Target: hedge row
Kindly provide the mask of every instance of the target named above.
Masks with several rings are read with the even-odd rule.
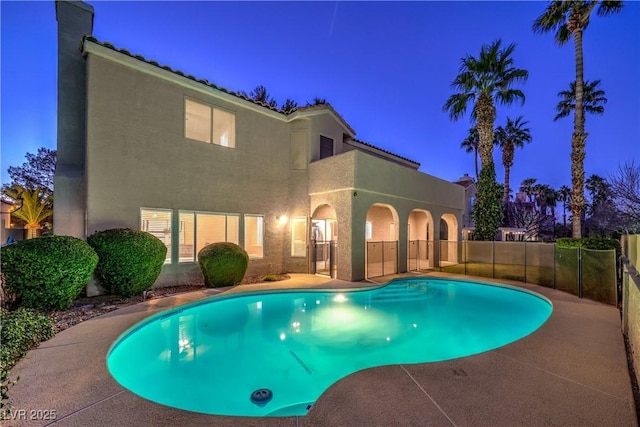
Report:
[[[50,236],[20,241],[4,247],[0,251],[0,262],[3,290],[7,298],[7,306],[11,308],[21,307],[49,311],[67,309],[81,293],[94,272],[98,282],[110,293],[126,296],[139,294],[151,287],[159,275],[165,259],[167,248],[159,239],[149,233],[127,229],[115,229],[94,233],[86,241],[68,236]]]

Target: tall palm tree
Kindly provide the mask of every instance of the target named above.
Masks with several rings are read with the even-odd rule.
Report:
[[[611,188],[610,184],[606,180],[606,179],[596,174],[591,174],[584,184],[588,192],[589,191],[591,198],[590,214],[592,215],[594,210],[597,205],[606,202],[607,199],[611,198]]]
[[[550,215],[555,217],[555,209],[557,202],[557,194],[555,190],[546,184],[535,184],[532,188],[532,192],[535,196],[535,201],[539,208],[540,214],[544,215],[548,215],[548,211],[550,210]]]
[[[522,181],[519,190],[520,192],[524,192],[527,196],[529,198],[529,202],[533,202],[533,198],[535,194],[534,189],[537,180],[534,178],[527,178]]]
[[[502,148],[502,160],[505,175],[504,184],[503,203],[507,203],[509,199],[510,170],[513,165],[514,156],[515,152],[515,148],[523,148],[525,143],[530,143],[532,139],[529,128],[524,127],[529,121],[523,121],[523,116],[520,116],[513,120],[507,116],[507,123],[505,127],[500,126],[496,129],[495,136],[495,143]]]
[[[28,230],[27,239],[36,238],[36,230],[42,229],[42,222],[53,214],[53,195],[49,192],[39,187],[32,189],[22,187],[17,185],[13,185],[5,190],[5,195],[19,203],[19,207],[10,213],[12,216],[20,220],[24,221],[26,230]]]
[[[566,227],[566,206],[567,202],[570,202],[571,190],[568,186],[564,185],[562,185],[557,192],[559,200],[562,201],[563,205],[563,226]]]
[[[461,148],[464,148],[466,153],[474,153],[475,168],[476,182],[479,178],[478,167],[478,151],[479,137],[477,129],[474,127],[469,129],[468,135],[461,143]]]
[[[514,67],[512,55],[516,44],[511,44],[503,48],[501,40],[497,40],[491,44],[482,46],[478,58],[468,55],[461,59],[460,74],[451,82],[451,87],[458,92],[450,96],[444,105],[443,110],[449,112],[451,120],[459,120],[465,113],[469,103],[473,101],[473,107],[471,115],[475,122],[479,137],[479,150],[482,168],[493,162],[493,147],[494,137],[493,132],[496,113],[495,104],[509,105],[518,100],[524,103],[525,96],[521,90],[511,88],[515,83],[525,82],[528,77],[528,71]]]
[[[595,80],[592,82],[588,81],[584,81],[583,100],[583,108],[585,113],[602,115],[604,112],[604,104],[608,101],[603,90],[599,88],[600,80]],[[575,111],[575,96],[576,86],[575,81],[570,83],[570,90],[561,91],[557,94],[560,99],[556,108],[558,113],[554,119],[556,121],[569,115],[571,111]]]
[[[603,16],[620,12],[623,6],[622,1],[606,0],[555,0],[550,3],[542,14],[533,22],[533,32],[540,33],[554,32],[556,42],[560,45],[565,45],[572,36],[574,43],[576,63],[574,128],[572,138],[571,160],[572,190],[571,204],[573,216],[572,227],[572,234],[574,238],[580,238],[582,234],[581,229],[581,220],[584,203],[584,165],[586,137],[584,126],[584,114],[583,101],[584,81],[583,58],[583,33],[587,28],[591,14],[597,5],[597,14]]]

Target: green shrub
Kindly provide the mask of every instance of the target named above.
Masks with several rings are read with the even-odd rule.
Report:
[[[21,308],[15,311],[9,311],[5,309],[0,309],[0,322],[2,326],[0,337],[0,370],[8,371],[14,366],[16,362],[26,354],[31,349],[37,346],[40,342],[48,340],[55,335],[55,333],[51,319],[47,316],[29,309]]]
[[[76,297],[80,294],[88,281],[98,261],[98,257],[93,249],[85,241],[69,236],[50,236],[20,241],[2,248],[0,254],[0,265],[3,275],[5,292],[13,298],[12,305],[20,307],[47,310],[60,310],[68,308]]]
[[[270,274],[263,277],[263,281],[267,282],[278,281],[279,279],[278,275],[272,274]]]
[[[167,249],[163,242],[151,234],[143,231],[121,228],[97,232],[88,237],[87,241],[94,249],[98,255],[99,259],[95,272],[95,278],[109,293],[127,297],[140,294],[151,287],[159,276],[166,257]]]
[[[5,309],[0,309],[0,420],[11,412],[8,393],[10,389],[20,378],[10,379],[8,375],[10,369],[31,349],[35,347],[41,342],[49,339],[54,336],[55,332],[50,318],[29,309],[20,309],[12,312]]]
[[[227,242],[220,242],[205,246],[198,254],[198,261],[204,276],[205,284],[208,287],[218,287],[233,286],[241,282],[247,270],[249,258],[245,250],[233,243]]]
[[[503,217],[502,196],[503,194],[501,185],[497,184],[496,179],[494,164],[490,163],[482,168],[479,178],[475,204],[473,208],[472,215],[475,224],[474,239],[476,240],[491,241],[495,240],[496,235]]]

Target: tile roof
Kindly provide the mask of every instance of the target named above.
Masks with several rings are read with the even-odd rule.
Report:
[[[403,160],[414,164],[418,167],[420,166],[420,163],[408,158],[402,156],[374,145],[354,138],[350,138],[355,142],[382,152],[393,156]]]
[[[205,79],[199,79],[194,76],[161,64],[154,60],[150,60],[141,55],[132,53],[125,49],[115,47],[112,43],[100,41],[91,35],[85,35],[82,41],[81,49],[83,49],[85,40],[112,50],[138,60],[157,67],[220,91],[237,97],[244,100],[284,115],[289,116],[295,113],[301,113],[318,110],[330,110],[355,136],[355,132],[338,112],[329,103],[315,104],[309,104],[286,111],[255,100],[239,92],[230,90],[212,83]],[[355,141],[363,145],[370,147],[408,162],[413,163],[419,167],[419,163],[407,158],[398,155],[392,152],[359,140],[353,139]]]
[[[452,183],[460,185],[466,188],[470,187],[471,185],[475,185],[475,182],[472,180],[463,180],[459,181],[456,181]]]
[[[173,73],[213,88],[220,91],[237,97],[276,112],[287,115],[296,110],[285,112],[285,111],[253,99],[239,92],[230,90],[212,83],[205,79],[199,79],[189,74],[184,73],[180,70],[176,70],[166,65],[160,65],[157,61],[147,59],[141,55],[132,53],[125,49],[116,47],[111,43],[99,41],[94,36],[86,35],[83,39],[83,47],[84,45],[84,41],[89,41],[112,50],[136,59],[149,64]]]

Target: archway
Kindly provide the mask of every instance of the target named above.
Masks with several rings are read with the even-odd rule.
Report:
[[[408,271],[415,271],[433,268],[433,218],[429,211],[419,209],[415,209],[410,212],[408,220]]]
[[[389,274],[394,274],[398,272],[398,251],[399,229],[398,215],[396,210],[390,205],[376,203],[371,206],[368,211],[366,216],[365,231],[366,253],[366,277],[377,277]]]
[[[337,241],[338,237],[337,216],[334,208],[326,203],[317,207],[312,215],[311,228],[310,270],[312,274],[322,274],[337,278]]]
[[[440,266],[454,264],[458,262],[458,222],[456,216],[452,214],[442,214],[440,221]]]

